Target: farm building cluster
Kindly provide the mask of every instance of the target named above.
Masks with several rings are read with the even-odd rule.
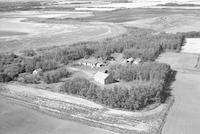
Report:
[[[97,67],[96,68],[107,66],[111,64],[117,64],[115,63],[124,64],[130,63],[128,64],[133,64],[137,65],[141,63],[143,61],[139,58],[135,58],[135,60],[132,56],[131,58],[126,58],[128,59],[121,58],[120,60],[113,58],[112,58],[109,60],[103,60],[105,61],[96,59],[93,58],[91,59],[83,59],[78,62],[79,65],[87,66],[93,68]]]
[[[92,73],[92,75],[90,75],[94,81],[99,83],[103,85],[111,84],[117,81],[111,76],[113,75],[109,74],[108,69],[109,65],[116,64],[133,64],[137,65],[141,63],[142,63],[142,59],[138,58],[134,58],[132,57],[125,59],[127,58],[123,58],[123,55],[121,55],[117,54],[112,57],[106,60],[98,59],[93,57],[88,59],[82,59],[77,62],[76,63],[78,69],[83,72]]]
[[[96,63],[88,62],[80,62],[79,65],[81,65],[88,66],[92,68],[96,67],[100,67],[105,66],[106,63],[102,62],[94,62]]]

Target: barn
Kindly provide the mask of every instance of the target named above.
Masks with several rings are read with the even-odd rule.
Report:
[[[97,72],[94,76],[94,80],[99,83],[104,85],[109,84],[114,82],[114,77],[113,79],[112,75],[108,74],[109,73]]]

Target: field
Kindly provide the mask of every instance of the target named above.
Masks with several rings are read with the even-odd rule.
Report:
[[[27,11],[21,11],[23,12],[5,13],[1,14],[0,25],[1,25],[0,30],[0,52],[10,51],[14,51],[16,52],[21,50],[32,49],[57,46],[65,46],[81,41],[86,41],[93,40],[93,41],[109,37],[116,36],[125,32],[125,28],[122,27],[116,24],[110,23],[93,22],[89,23],[77,22],[64,22],[63,24],[49,23],[44,23],[28,22],[24,20],[34,18],[49,18],[56,17],[60,18],[60,15],[64,15],[66,18],[77,17],[81,18],[79,16],[85,17],[91,14],[87,12],[79,13],[81,12],[56,12],[49,11],[45,12]]]
[[[164,32],[162,31],[170,33],[183,32],[196,31],[200,31],[200,29],[198,29],[200,25],[199,21],[200,19],[199,14],[193,15],[195,14],[186,15],[180,14],[176,14],[178,15],[168,15],[160,17],[156,17],[152,18],[138,20],[130,22],[125,22],[124,24],[127,26],[133,26],[143,28],[151,29],[162,32]]]
[[[169,64],[178,72],[176,77],[176,81],[174,82],[172,86],[173,88],[172,93],[175,97],[175,101],[171,109],[167,118],[166,123],[163,129],[163,134],[173,134],[177,133],[188,134],[188,133],[197,134],[199,133],[199,128],[200,120],[199,122],[200,115],[199,117],[200,108],[198,107],[199,103],[200,91],[200,74],[199,70],[195,68],[198,56],[196,50],[198,50],[198,45],[193,45],[190,43],[186,43],[186,46],[183,47],[183,51],[180,53],[166,53],[160,56],[161,57],[157,60],[160,62],[168,63]],[[194,41],[196,41],[195,38]]]
[[[198,38],[187,38],[186,41],[186,45],[181,49],[183,49],[182,52],[187,53],[196,54],[200,54],[200,47],[199,49],[200,45],[199,47],[200,41],[200,39]]]
[[[91,134],[95,132],[95,134],[114,134],[114,133],[104,130],[96,128],[94,128],[74,122],[65,120],[63,120],[52,117],[46,115],[24,107],[14,104],[8,100],[5,100],[7,99],[1,97],[0,100],[0,108],[1,106],[0,113],[0,134],[14,134],[18,133],[23,134],[29,133],[30,134],[59,134],[65,134],[66,132],[69,134],[80,134],[84,133]]]
[[[154,117],[156,114],[161,115],[165,114],[166,104],[163,104],[154,109],[146,111],[131,112],[111,109],[102,106],[86,100],[82,100],[76,97],[54,93],[36,88],[33,88],[21,85],[15,84],[12,84],[4,86],[8,89],[7,92],[1,91],[1,97],[2,97],[15,102],[15,104],[21,105],[58,118],[77,121],[90,126],[103,128],[109,130],[119,133],[144,132],[143,133],[151,132],[155,133],[159,127],[158,125],[161,121],[160,117]],[[58,119],[50,118],[48,124],[43,124],[44,120],[46,120],[46,116],[41,115],[41,114],[28,109],[13,105],[12,103],[7,106],[3,100],[0,104],[4,107],[2,111],[0,111],[0,118],[6,122],[10,123],[9,118],[5,118],[5,114],[11,110],[14,112],[21,110],[28,116],[30,112],[34,114],[28,119],[30,123],[26,127],[26,131],[32,131],[32,123],[36,123],[39,127],[40,124],[42,126],[35,130],[39,133],[48,131],[49,128],[54,132],[63,133],[69,126],[64,127],[65,122]],[[14,126],[13,130],[17,129],[23,133],[26,132],[23,130],[26,120],[23,119],[27,116],[22,115],[14,114],[10,118],[15,121],[15,120],[21,123],[23,123],[18,126]],[[3,122],[0,123],[4,123],[0,127],[4,128],[4,133],[12,133],[12,129],[11,129]],[[79,133],[80,131],[73,127],[75,123],[66,121],[72,127],[71,131],[75,133]],[[82,131],[87,131],[89,134],[94,128],[87,127],[89,128]],[[58,124],[52,128],[53,122],[55,123],[58,122]],[[103,130],[99,130],[99,133],[104,132]],[[57,125],[60,129],[55,129]],[[94,133],[98,132],[98,128]],[[63,123],[61,126],[59,122]],[[8,98],[10,95],[10,99]],[[86,128],[85,126],[82,127]]]

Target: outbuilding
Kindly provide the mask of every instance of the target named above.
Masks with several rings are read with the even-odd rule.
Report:
[[[98,71],[94,76],[94,80],[99,83],[104,85],[109,84],[114,82],[114,79],[111,74],[100,72]]]
[[[32,74],[35,76],[41,75],[42,71],[42,69],[40,68],[35,70],[34,70]]]
[[[133,63],[137,65],[141,63],[143,61],[139,58],[136,58]]]
[[[132,57],[130,58],[129,58],[125,61],[128,63],[133,63],[134,59]]]

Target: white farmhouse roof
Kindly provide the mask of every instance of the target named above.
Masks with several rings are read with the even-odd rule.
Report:
[[[130,62],[134,60],[135,59],[131,58],[133,57],[129,58],[126,60]]]
[[[109,74],[101,72],[98,71],[94,76],[94,78],[102,79],[106,79],[109,75]]]

